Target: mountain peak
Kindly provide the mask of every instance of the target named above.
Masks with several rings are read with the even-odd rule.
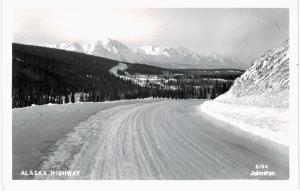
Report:
[[[141,54],[145,54],[154,56],[158,56],[163,55],[168,57],[170,56],[168,52],[169,52],[170,47],[162,46],[145,45],[140,47],[135,48],[134,52],[140,53]]]

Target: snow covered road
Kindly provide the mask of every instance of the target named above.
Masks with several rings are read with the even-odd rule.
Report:
[[[80,170],[80,175],[75,177],[40,176],[36,179],[64,179],[68,178],[75,179],[225,179],[248,178],[275,179],[283,179],[288,178],[288,151],[287,147],[250,135],[236,129],[228,129],[225,124],[212,122],[207,116],[198,116],[195,112],[196,105],[201,102],[196,100],[178,101],[166,100],[152,103],[138,103],[113,107],[99,112],[80,124],[64,138],[57,142],[57,149],[42,163],[41,170]],[[255,165],[268,165],[269,170],[276,172],[276,176],[251,177],[249,173],[256,170]]]
[[[80,176],[36,176],[35,179],[246,179],[250,178],[261,179],[288,179],[288,147],[263,139],[221,122],[217,122],[208,116],[196,114],[196,107],[203,101],[195,100],[162,100],[153,102],[142,102],[116,106],[99,112],[82,122],[63,138],[57,142],[54,150],[41,165],[40,170],[80,170]],[[251,171],[260,171],[256,165],[267,165],[269,171],[276,172],[275,176],[250,176]]]

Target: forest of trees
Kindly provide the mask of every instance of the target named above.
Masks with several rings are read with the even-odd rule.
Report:
[[[215,81],[212,83],[201,86],[194,87],[186,84],[181,80],[177,90],[165,89],[158,86],[151,85],[142,87],[128,80],[120,79],[109,72],[110,68],[118,64],[117,61],[89,55],[68,51],[42,47],[18,44],[13,43],[12,49],[13,84],[12,89],[12,107],[25,107],[34,104],[39,105],[51,103],[57,103],[59,104],[71,102],[75,103],[75,93],[82,92],[79,100],[96,102],[126,99],[146,98],[151,96],[155,97],[180,99],[191,98],[213,98],[222,93],[227,92],[233,81]]]

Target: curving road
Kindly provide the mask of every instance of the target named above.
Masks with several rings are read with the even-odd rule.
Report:
[[[81,123],[55,145],[54,150],[43,163],[40,168],[46,170],[80,170],[80,176],[66,177],[48,176],[35,178],[60,179],[68,178],[73,179],[246,179],[250,178],[263,179],[287,179],[289,174],[288,155],[288,148],[249,134],[240,130],[196,112],[196,107],[203,101],[195,100],[162,100],[162,101],[138,103],[113,107],[97,113]],[[251,171],[259,164],[268,165],[268,170],[276,172],[275,176],[250,176]]]

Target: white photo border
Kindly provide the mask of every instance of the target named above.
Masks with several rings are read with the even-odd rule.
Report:
[[[61,190],[65,189],[80,190],[121,190],[125,189],[136,190],[204,190],[255,190],[295,190],[299,184],[299,97],[299,2],[296,0],[204,0],[200,1],[184,0],[166,0],[162,1],[156,0],[152,1],[142,0],[113,0],[109,1],[95,0],[82,0],[78,1],[64,0],[2,0],[1,13],[1,154],[1,167],[2,179],[1,188],[8,190],[50,190],[57,189]],[[169,181],[136,180],[130,181],[122,180],[118,181],[114,180],[102,181],[63,181],[55,180],[47,181],[25,180],[12,180],[12,110],[11,105],[12,67],[11,62],[12,48],[13,22],[14,10],[24,8],[89,8],[95,9],[96,7],[123,8],[289,8],[289,14],[290,72],[290,126],[289,130],[290,142],[289,154],[290,164],[290,176],[289,180],[217,180]]]

